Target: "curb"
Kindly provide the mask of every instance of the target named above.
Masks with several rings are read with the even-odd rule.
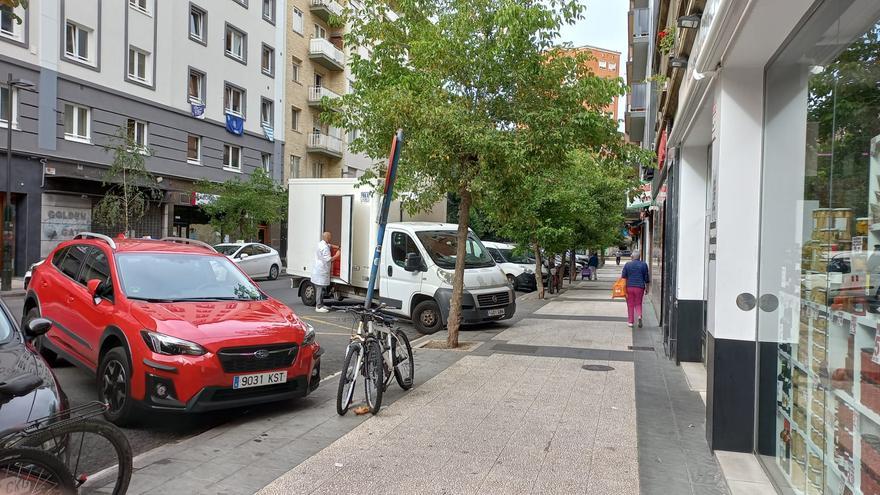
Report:
[[[0,291],[0,298],[20,298],[26,296],[26,290],[22,289],[15,289],[8,291]]]

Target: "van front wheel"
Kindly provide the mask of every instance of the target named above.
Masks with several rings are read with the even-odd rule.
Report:
[[[441,313],[438,304],[432,300],[426,300],[416,305],[412,314],[412,320],[417,331],[422,334],[433,334],[441,330],[443,326]]]

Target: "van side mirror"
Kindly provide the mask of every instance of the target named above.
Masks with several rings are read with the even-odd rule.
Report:
[[[51,329],[52,323],[48,319],[42,318],[35,318],[26,323],[24,330],[25,334],[28,338],[35,338],[45,334]]]
[[[422,259],[419,253],[407,253],[406,258],[404,269],[408,272],[414,272],[422,270]]]

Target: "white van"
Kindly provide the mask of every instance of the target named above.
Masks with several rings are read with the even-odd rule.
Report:
[[[484,241],[483,243],[489,251],[490,254],[505,274],[509,284],[517,290],[533,291],[537,289],[537,285],[535,275],[535,260],[531,258],[526,254],[514,254],[515,248],[514,244]],[[542,276],[546,275],[546,271],[542,266]]]
[[[368,187],[358,187],[358,179],[290,179],[289,184],[288,272],[295,277],[294,283],[304,304],[314,306],[316,297],[315,286],[309,281],[321,232],[328,231],[333,235],[333,243],[340,246],[341,256],[331,271],[331,295],[340,299],[348,295],[365,296],[378,230],[377,221],[381,198]],[[440,222],[446,213],[445,204],[439,205],[431,212],[417,216],[406,215],[395,202],[388,218],[403,220],[386,225],[377,286],[379,301],[388,304],[388,311],[412,319],[417,330],[427,334],[436,332],[445,327],[449,312],[456,252],[457,225]],[[510,319],[515,313],[515,295],[505,276],[479,239],[471,231],[466,247],[465,292],[462,304],[462,321],[466,324]]]

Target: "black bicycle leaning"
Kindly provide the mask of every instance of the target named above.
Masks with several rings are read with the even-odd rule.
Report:
[[[122,495],[127,491],[133,469],[131,446],[123,432],[113,425],[93,418],[104,413],[108,405],[98,402],[92,402],[26,423],[23,427],[0,435],[0,484],[0,493],[57,494],[88,493],[92,491]],[[12,381],[0,384],[0,403],[28,394],[42,384],[42,378],[26,373]]]
[[[367,309],[360,306],[352,306],[344,310],[355,315],[355,323],[352,333],[352,340],[347,349],[337,391],[337,414],[344,415],[348,410],[352,401],[358,377],[363,375],[365,382],[365,395],[367,404],[372,414],[377,414],[381,406],[382,396],[393,376],[404,390],[409,390],[413,385],[414,375],[413,356],[408,337],[399,329],[392,329],[394,319],[379,312],[381,308]]]

